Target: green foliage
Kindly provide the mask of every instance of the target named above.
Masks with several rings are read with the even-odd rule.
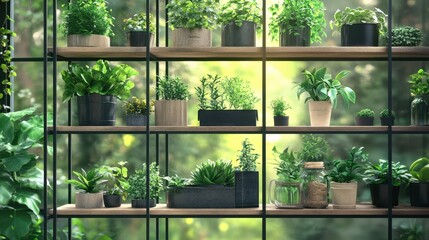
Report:
[[[180,77],[176,76],[166,76],[162,78],[158,76],[158,86],[156,90],[158,95],[160,99],[167,100],[187,100],[190,96],[189,89],[188,91],[188,86],[182,81]]]
[[[408,77],[410,78],[408,82],[410,85],[411,96],[421,96],[429,94],[429,73],[424,71],[423,69],[419,69],[417,73],[412,74]]]
[[[380,113],[380,117],[395,117],[396,115],[394,111],[392,110],[390,115],[389,113],[389,109],[383,109]]]
[[[239,155],[237,160],[239,161],[239,170],[242,171],[257,171],[256,166],[256,162],[259,157],[259,154],[252,152],[255,150],[252,145],[247,138],[242,142],[242,148]]]
[[[104,189],[108,195],[122,195],[123,199],[125,200],[127,196],[127,191],[129,187],[129,184],[127,180],[128,174],[128,170],[126,166],[127,162],[122,161],[118,163],[118,166],[113,167],[107,166],[103,166],[100,168],[100,172],[103,176],[103,177],[106,181],[104,185]]]
[[[125,24],[124,30],[137,31],[146,31],[146,14],[143,12],[139,14],[135,14],[131,17],[123,20],[123,21]],[[152,15],[149,15],[149,30],[151,33],[155,33],[155,27],[153,17]]]
[[[147,107],[145,98],[138,98],[134,96],[131,99],[131,100],[125,102],[123,105],[124,110],[126,115],[135,114],[146,115],[147,111]],[[153,111],[153,102],[151,102],[149,108],[149,113]]]
[[[384,184],[388,183],[389,164],[387,160],[379,159],[379,163],[370,163],[366,165],[366,169],[364,173],[364,177],[363,180],[368,184]],[[401,165],[399,162],[393,163],[392,161],[392,182],[393,186],[399,186],[402,184],[406,184],[410,180],[411,176],[407,169],[405,165]]]
[[[225,110],[225,100],[223,96],[223,92],[221,88],[221,77],[217,75],[214,76],[209,74],[204,76],[200,79],[201,87],[195,87],[196,93],[199,103],[199,108],[202,110]]]
[[[334,15],[334,20],[331,19],[330,26],[333,30],[335,25],[339,30],[344,25],[349,25],[362,23],[366,23],[377,24],[381,38],[387,34],[386,19],[387,15],[384,12],[377,8],[375,10],[363,9],[359,7],[355,9],[349,8],[351,7],[347,7],[342,11],[338,9]]]
[[[409,26],[397,26],[399,27],[394,27],[392,30],[392,46],[418,46],[423,40],[423,34],[421,30],[417,28]],[[387,41],[387,35],[386,37],[386,43]]]
[[[104,185],[107,180],[103,179],[103,175],[99,168],[92,169],[87,172],[82,168],[81,171],[83,172],[81,173],[74,171],[72,172],[76,175],[77,179],[78,180],[74,179],[66,180],[66,183],[73,185],[74,185],[76,190],[81,190],[85,193],[97,193],[103,190],[104,186]]]
[[[98,60],[94,66],[90,68],[88,65],[84,66],[77,64],[70,64],[67,70],[64,70],[60,73],[65,83],[63,95],[63,102],[68,101],[74,96],[82,96],[94,93],[104,95],[112,95],[122,100],[130,97],[132,88],[134,87],[134,83],[130,79],[131,77],[139,74],[135,69],[126,64],[120,64],[112,67],[107,60]]]
[[[129,194],[133,200],[143,199],[147,199],[146,188],[146,165],[147,164],[143,163],[143,169],[136,169],[134,174],[130,175],[128,182],[129,182]],[[152,162],[149,167],[149,199],[155,199],[159,196],[160,192],[164,190],[162,179],[159,173],[159,169],[155,162]]]
[[[402,240],[421,240],[425,239],[425,232],[423,229],[423,225],[422,223],[418,223],[417,224],[416,219],[408,219],[410,220],[406,223],[402,223],[394,228],[395,232],[395,236],[398,237],[393,239]]]
[[[168,19],[169,25],[171,29],[179,28],[192,29],[204,28],[208,29],[212,29],[216,27],[217,17],[218,19],[217,8],[218,0],[173,0],[167,4],[166,8],[168,11]]]
[[[303,169],[301,160],[296,159],[292,150],[290,152],[288,147],[283,150],[283,152],[278,151],[276,147],[274,146],[272,150],[277,164],[276,171],[277,177],[281,180],[288,182],[298,182],[300,181],[300,177]]]
[[[331,155],[331,151],[330,147],[328,143],[324,138],[310,134],[306,135],[302,135],[302,148],[300,154],[299,152],[299,157],[302,161],[307,162],[316,162],[328,160],[328,159]]]
[[[269,23],[269,33],[274,41],[278,39],[281,26],[288,26],[282,30],[284,31],[288,30],[290,34],[298,35],[298,30],[305,28],[306,26],[310,27],[311,31],[310,41],[313,43],[321,42],[322,38],[327,36],[324,30],[326,25],[325,14],[325,10],[323,2],[319,0],[284,0],[282,4],[280,5],[276,3],[268,8],[272,15],[271,20]]]
[[[208,161],[201,164],[202,165],[197,166],[195,170],[191,172],[192,184],[195,185],[218,185],[233,186],[234,184],[235,172],[231,162],[229,161],[218,160],[214,162],[215,161],[208,160]]]
[[[412,177],[411,181],[416,182],[424,183],[428,183],[429,181],[429,158],[425,157],[423,157],[414,161],[410,166],[409,170]]]
[[[291,106],[282,98],[278,98],[273,100],[272,100],[270,104],[270,107],[273,111],[273,115],[276,116],[286,116],[286,110],[292,109],[291,108]]]
[[[248,21],[255,22],[259,27],[262,23],[261,10],[256,0],[228,0],[220,9],[218,22],[222,25],[226,25],[234,22],[237,26],[241,26],[244,21]]]
[[[306,103],[308,100],[319,101],[329,101],[333,104],[333,108],[336,108],[337,104],[337,96],[340,94],[347,108],[350,102],[355,104],[356,98],[356,94],[351,88],[342,86],[340,81],[350,73],[344,70],[337,74],[335,78],[332,78],[332,75],[326,73],[326,66],[325,68],[315,69],[311,71],[305,70],[303,71],[304,79],[301,83],[297,84],[298,88],[297,92],[298,100],[303,92],[307,92],[309,96],[305,100]]]
[[[192,180],[187,178],[183,178],[179,176],[177,174],[172,177],[168,176],[164,177],[163,179],[167,181],[167,186],[170,187],[174,187],[181,188],[186,186],[191,185],[192,181]]]
[[[6,77],[5,79],[0,79],[1,83],[2,92],[0,92],[0,101],[4,97],[11,94],[11,90],[10,86],[11,86],[10,78],[18,76],[17,75],[15,70],[15,66],[11,65],[12,59],[12,52],[14,49],[10,42],[10,38],[16,36],[16,33],[7,28],[6,27],[8,21],[13,22],[13,21],[7,14],[5,20],[0,28],[0,54],[2,57],[2,62],[0,65],[2,71]],[[4,108],[5,106],[0,105],[0,110]]]
[[[109,36],[114,36],[112,29],[113,25],[114,27],[113,21],[114,19],[111,15],[111,9],[107,9],[107,2],[104,0],[74,0],[62,5],[63,9],[63,14],[61,15],[63,19],[64,35],[66,36],[76,34],[88,35],[93,34]]]
[[[375,114],[373,110],[366,108],[368,109],[363,109],[359,111],[356,115],[358,117],[374,117]]]
[[[353,181],[357,181],[361,179],[361,175],[359,171],[364,168],[362,164],[367,162],[368,158],[368,154],[364,152],[364,147],[356,148],[358,147],[353,147],[349,152],[349,156],[347,160],[339,159],[333,161],[333,167],[328,174],[332,181],[340,183],[349,183]]]

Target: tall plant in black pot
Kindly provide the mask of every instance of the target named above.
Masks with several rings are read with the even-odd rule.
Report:
[[[235,174],[235,207],[259,207],[259,175],[257,169],[257,160],[260,154],[254,153],[254,149],[252,145],[247,138],[242,142],[242,148],[238,156],[239,166]]]
[[[225,3],[220,9],[219,17],[218,21],[222,26],[221,38],[221,42],[222,46],[247,46],[254,47],[256,44],[256,31],[260,28],[262,21],[261,10],[256,0],[230,0]]]
[[[415,73],[410,75],[408,82],[410,85],[410,93],[414,98],[411,104],[411,125],[417,126],[428,125],[429,123],[429,107],[428,103],[429,91],[429,73],[422,69],[420,69]]]
[[[147,183],[146,174],[146,164],[144,163],[142,169],[136,169],[134,174],[130,175],[128,180],[129,184],[129,188],[128,192],[132,200],[131,204],[133,208],[145,208],[147,205],[147,198],[149,198],[150,207],[156,207],[156,198],[158,198],[160,193],[164,188],[163,184],[162,179],[159,173],[159,169],[155,162],[152,162],[149,166],[149,193],[146,192],[146,181]]]
[[[148,45],[152,47],[155,30],[155,27],[153,23],[152,17],[153,16],[149,15],[149,28],[147,28],[147,19],[145,13],[138,13],[140,14],[135,14],[131,17],[123,20],[125,25],[123,29],[128,30],[127,37],[129,46],[134,47],[144,47]],[[149,32],[149,37],[147,37],[147,32]]]
[[[270,104],[270,108],[273,110],[274,120],[274,126],[288,126],[289,124],[289,116],[286,115],[286,111],[292,108],[291,107],[283,98],[278,98],[273,100],[272,100]]]
[[[410,172],[412,176],[410,186],[410,202],[411,206],[424,207],[429,207],[429,158],[423,157],[414,161],[410,166]]]
[[[69,101],[75,96],[77,96],[79,125],[106,125],[111,126],[115,125],[115,112],[116,98],[121,100],[130,97],[132,89],[134,85],[130,78],[139,74],[135,69],[125,64],[120,64],[112,67],[107,60],[98,60],[95,65],[91,67],[87,66],[82,66],[78,64],[70,64],[67,70],[62,70],[61,75],[64,82],[63,102]]]

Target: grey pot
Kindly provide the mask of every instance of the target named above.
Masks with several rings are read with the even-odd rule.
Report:
[[[128,114],[130,115],[126,115],[126,125],[129,126],[146,126],[147,124],[147,117],[145,115],[137,114]]]

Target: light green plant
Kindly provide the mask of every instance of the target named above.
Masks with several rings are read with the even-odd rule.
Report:
[[[286,111],[292,108],[291,107],[283,98],[278,98],[273,100],[272,100],[270,104],[270,107],[273,111],[273,115],[276,116],[286,116]]]
[[[192,180],[187,178],[183,178],[179,176],[177,174],[171,177],[169,176],[164,177],[163,179],[167,181],[167,186],[170,187],[182,188],[186,186],[191,185],[192,181]]]
[[[129,184],[129,188],[128,192],[132,199],[136,200],[147,199],[146,188],[146,165],[147,164],[143,163],[143,167],[140,169],[136,169],[134,173],[130,175],[128,180]],[[163,184],[162,179],[159,173],[159,169],[155,162],[152,162],[149,166],[149,199],[154,199],[158,198],[160,193],[164,188]]]
[[[387,160],[379,159],[378,163],[370,163],[366,165],[366,169],[364,173],[364,177],[363,180],[368,184],[384,184],[388,183],[389,164]],[[409,182],[410,178],[412,177],[405,165],[401,165],[399,162],[393,163],[392,161],[392,186],[400,186],[401,184],[405,184]]]
[[[158,95],[160,99],[167,100],[187,100],[190,96],[190,94],[188,90],[188,86],[184,83],[180,77],[176,76],[166,76],[164,77],[158,77],[158,86],[156,90]]]
[[[257,159],[259,158],[259,154],[255,153],[254,154],[254,149],[252,144],[251,144],[247,138],[242,142],[242,148],[239,155],[237,160],[239,161],[239,170],[242,171],[257,171],[256,164]]]
[[[218,185],[233,186],[234,184],[235,172],[231,162],[229,161],[219,160],[215,161],[208,160],[208,161],[201,164],[202,165],[197,166],[195,170],[191,172],[192,185],[202,185],[200,186],[209,185]]]
[[[77,179],[74,179],[66,180],[66,183],[73,185],[74,185],[76,190],[81,190],[85,193],[97,193],[103,190],[104,186],[104,184],[108,181],[104,179],[103,180],[103,175],[98,168],[97,168],[86,171],[82,168],[81,170],[82,174],[76,171],[73,171],[74,175],[76,175]]]
[[[147,106],[145,98],[138,98],[133,96],[130,100],[125,102],[123,106],[126,115],[134,114],[145,115],[147,114],[147,110],[148,106]],[[152,102],[151,101],[149,108],[149,113],[153,111],[153,107],[154,103]]]
[[[142,13],[136,14],[135,14],[131,17],[123,20],[125,25],[124,28],[124,29],[132,31],[146,31],[146,15],[143,11]],[[149,15],[149,30],[151,33],[155,33],[155,26],[153,23],[154,21],[152,15]]]
[[[289,151],[289,147],[285,148],[282,152],[278,151],[276,147],[274,146],[272,150],[274,155],[275,160],[277,164],[276,169],[276,173],[279,180],[282,180],[286,182],[300,182],[300,179],[303,168],[302,165],[302,161],[296,158],[293,151]]]
[[[399,27],[394,27],[392,30],[392,46],[418,46],[423,40],[423,34],[421,30],[417,28],[409,26],[397,26]],[[386,43],[387,41],[387,35],[386,37]]]
[[[103,176],[103,177],[106,181],[104,187],[104,189],[108,195],[122,195],[123,200],[127,199],[127,194],[128,192],[129,184],[127,180],[128,176],[128,170],[126,166],[127,162],[122,161],[118,163],[118,166],[112,167],[108,166],[104,166],[100,167],[100,172]]]
[[[410,91],[412,96],[419,96],[428,95],[429,93],[429,73],[423,70],[424,69],[420,69],[415,73],[410,75],[408,83],[410,84]]]
[[[349,158],[344,160],[340,159],[334,160],[332,168],[327,175],[332,181],[340,183],[349,183],[353,181],[357,181],[361,179],[362,176],[359,170],[363,169],[363,164],[368,161],[368,154],[364,152],[364,147],[354,147],[348,152]]]
[[[221,6],[219,13],[219,18],[218,20],[219,24],[224,25],[234,23],[238,26],[242,26],[244,21],[248,21],[255,22],[258,27],[262,24],[262,16],[261,18],[262,13],[260,8],[256,0],[230,0]]]
[[[167,4],[166,8],[168,11],[168,19],[169,27],[172,29],[178,28],[193,29],[203,28],[210,29],[216,28],[216,24],[218,16],[217,12],[217,8],[218,0],[172,0]]]
[[[428,183],[429,181],[429,158],[425,157],[423,157],[416,160],[411,164],[409,169],[410,173],[412,175],[411,182]]]
[[[324,138],[310,134],[306,135],[302,135],[302,146],[300,154],[299,152],[299,157],[302,161],[307,162],[317,162],[329,160],[329,159],[331,155],[331,151],[330,147],[328,143]]]
[[[358,117],[374,117],[375,114],[373,110],[366,108],[368,109],[363,109],[359,111],[356,115]]]

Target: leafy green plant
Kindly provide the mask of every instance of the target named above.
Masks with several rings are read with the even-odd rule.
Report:
[[[237,160],[239,161],[239,170],[242,171],[257,171],[256,164],[257,159],[259,158],[259,154],[255,153],[254,154],[254,149],[252,144],[251,144],[247,138],[242,142],[242,148],[239,155]]]
[[[286,110],[292,109],[291,108],[291,106],[282,98],[278,98],[273,100],[272,100],[270,104],[270,107],[273,111],[273,115],[276,116],[286,116]]]
[[[136,169],[134,174],[130,175],[128,180],[129,184],[129,188],[128,192],[132,199],[136,200],[141,199],[147,199],[146,188],[146,165],[147,164],[143,163],[143,169]],[[156,199],[164,188],[163,184],[162,179],[159,173],[159,169],[155,162],[152,162],[149,166],[149,199]]]
[[[355,103],[356,99],[356,94],[351,88],[342,86],[340,81],[350,73],[344,70],[337,74],[335,78],[332,78],[332,75],[326,73],[326,68],[321,68],[319,69],[313,69],[311,72],[307,70],[303,70],[304,79],[301,83],[297,84],[298,88],[297,92],[298,100],[303,93],[307,92],[309,96],[305,100],[306,103],[308,100],[319,101],[330,101],[335,109],[337,105],[337,96],[340,94],[347,108],[350,103]]]
[[[111,15],[111,9],[108,9],[106,0],[74,0],[62,5],[63,11],[62,15],[63,21],[64,35],[66,36],[76,34],[88,35],[93,34],[109,36],[114,36],[112,29],[113,25],[114,27],[113,21],[114,19]]]
[[[124,28],[125,30],[134,31],[146,31],[146,15],[143,11],[142,13],[136,14],[135,13],[132,17],[124,19],[123,21],[125,25]],[[149,15],[149,30],[151,33],[155,33],[155,27],[152,15]]]
[[[145,98],[138,98],[133,96],[131,99],[131,100],[125,102],[123,106],[125,111],[126,116],[127,115],[134,114],[146,115],[148,106],[147,106]],[[153,102],[151,102],[149,106],[149,113],[153,111]]]
[[[429,73],[424,71],[423,69],[419,69],[416,73],[410,75],[409,78],[410,78],[408,82],[410,85],[411,96],[421,96],[429,94]]]
[[[259,27],[262,23],[261,10],[256,0],[231,0],[222,5],[219,12],[219,16],[218,23],[222,25],[226,25],[234,22],[237,26],[242,26],[244,21],[248,21],[255,22]]]
[[[425,157],[423,157],[416,160],[411,164],[409,169],[410,173],[412,176],[411,181],[413,182],[428,183],[429,181],[429,158]]]
[[[418,46],[423,40],[423,34],[421,30],[417,28],[409,26],[397,26],[399,27],[394,27],[392,30],[392,46]],[[387,41],[387,35],[386,38],[386,43]]]
[[[112,95],[122,100],[130,97],[131,91],[135,84],[130,79],[131,77],[139,74],[135,69],[126,64],[120,64],[112,67],[107,60],[98,60],[95,65],[90,68],[89,66],[82,66],[78,64],[70,64],[67,70],[64,70],[60,73],[65,83],[63,95],[63,102],[68,101],[74,96],[82,96],[94,93],[102,95]]]
[[[168,22],[171,29],[179,28],[192,29],[196,29],[200,28],[211,29],[215,28],[218,16],[216,8],[219,1],[217,0],[173,0],[167,4],[166,8],[168,11]]]
[[[192,181],[192,180],[187,178],[183,178],[179,176],[177,174],[171,177],[169,176],[164,177],[163,179],[167,181],[167,186],[170,187],[174,187],[181,188],[186,186],[191,185]]]
[[[330,23],[331,30],[332,28],[333,30],[335,25],[340,30],[344,25],[348,25],[364,23],[377,24],[381,38],[387,34],[386,19],[387,15],[384,12],[377,8],[375,10],[363,9],[359,7],[355,9],[349,8],[351,7],[346,7],[342,12],[339,8],[334,15],[334,19]]]
[[[218,160],[214,162],[215,161],[208,160],[208,161],[201,164],[202,165],[197,166],[195,170],[191,172],[192,185],[218,185],[233,186],[234,184],[235,172],[231,162],[229,161]]]
[[[329,145],[328,143],[324,138],[310,134],[306,135],[302,135],[302,146],[300,154],[299,152],[299,157],[302,161],[307,162],[318,162],[328,160],[331,154],[331,150]]]
[[[240,109],[249,110],[254,108],[255,103],[259,101],[259,100],[254,94],[249,81],[244,80],[238,77],[230,77],[232,78],[225,77],[221,84],[223,89],[225,100],[228,104],[230,109]]]
[[[104,186],[104,184],[108,181],[102,178],[104,177],[99,168],[95,168],[88,171],[88,172],[83,169],[81,169],[82,174],[76,171],[73,171],[74,175],[76,175],[77,179],[74,179],[66,180],[66,183],[73,185],[74,185],[76,190],[81,190],[85,193],[97,193],[103,190]]]
[[[387,160],[379,159],[378,163],[370,163],[366,165],[366,169],[364,173],[364,177],[363,180],[368,184],[384,184],[388,183],[389,164]],[[399,186],[402,184],[406,184],[410,180],[411,176],[407,169],[405,165],[401,165],[399,162],[393,163],[392,161],[392,186]]]
[[[373,110],[366,108],[368,109],[363,109],[359,111],[356,115],[358,117],[374,117],[375,114]]]
[[[217,75],[213,75],[207,74],[209,75],[204,76],[200,79],[201,87],[195,87],[196,93],[199,103],[199,108],[203,110],[221,110],[225,109],[225,101],[222,90],[220,87],[221,77]]]
[[[389,109],[383,109],[380,113],[380,117],[387,117],[385,118],[390,117],[395,117],[396,115],[394,111],[392,109],[391,113],[389,113]]]
[[[282,152],[278,151],[276,147],[274,146],[272,150],[275,158],[276,164],[277,162],[276,171],[277,177],[281,180],[288,182],[299,182],[303,168],[302,165],[302,161],[295,158],[294,153],[292,150],[290,152],[288,147],[283,150]]]
[[[313,43],[321,42],[322,38],[327,36],[324,30],[326,23],[324,15],[325,8],[323,2],[319,0],[284,0],[282,4],[274,4],[268,8],[272,15],[271,20],[269,23],[269,34],[272,38],[274,40],[278,39],[280,31],[280,26],[287,26],[287,30],[282,28],[282,32],[288,30],[290,34],[297,35],[299,30],[305,28],[306,26],[310,27],[311,31],[310,41]]]
[[[104,185],[104,189],[108,195],[122,195],[124,201],[127,197],[127,191],[129,187],[129,184],[127,180],[128,174],[128,170],[126,166],[127,162],[122,161],[117,164],[119,165],[114,167],[108,166],[102,166],[99,170],[103,177],[106,181]]]
[[[407,222],[403,222],[398,225],[394,227],[395,233],[396,238],[393,239],[397,240],[424,240],[425,238],[425,233],[422,222],[418,223],[417,224],[416,219],[409,219],[409,221]]]
[[[188,86],[182,81],[180,77],[176,76],[166,76],[162,78],[158,76],[158,86],[156,90],[158,95],[160,99],[167,100],[187,100],[190,96],[190,94],[188,90]]]
[[[0,66],[3,72],[6,77],[5,79],[1,79],[2,91],[0,94],[0,101],[6,95],[11,95],[11,90],[10,86],[11,86],[10,78],[18,76],[17,75],[15,70],[15,66],[11,64],[12,62],[12,52],[14,49],[10,42],[10,38],[16,36],[16,33],[11,30],[7,28],[7,22],[14,22],[7,14],[3,23],[0,28],[0,54],[2,57],[2,62]],[[0,110],[6,107],[1,105],[0,105]]]
[[[364,147],[354,147],[348,152],[349,158],[344,160],[340,159],[334,160],[333,167],[327,175],[332,181],[340,183],[349,183],[353,181],[357,181],[361,179],[361,175],[359,172],[363,167],[363,163],[366,163],[368,159],[368,154],[364,152]]]

